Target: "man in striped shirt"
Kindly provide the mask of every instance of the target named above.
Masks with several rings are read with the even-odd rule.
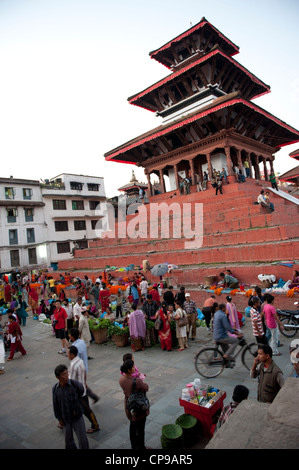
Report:
[[[268,344],[263,327],[263,325],[261,315],[259,311],[260,301],[258,297],[253,297],[251,300],[252,308],[251,306],[250,312],[251,322],[253,331],[253,335],[255,336],[257,343],[262,344]]]
[[[217,428],[215,429],[218,429],[225,423],[228,418],[242,401],[248,398],[249,393],[249,389],[246,387],[242,385],[237,385],[234,389],[232,399],[233,400],[230,404],[223,407],[221,414],[217,423]]]
[[[82,384],[84,388],[84,392],[80,400],[82,404],[84,409],[83,413],[91,423],[91,428],[86,431],[88,433],[92,433],[100,430],[99,425],[95,416],[93,412],[90,407],[88,397],[86,391],[86,372],[83,360],[78,356],[78,350],[76,346],[73,345],[68,348],[68,357],[70,361],[69,374],[70,378],[77,381]]]

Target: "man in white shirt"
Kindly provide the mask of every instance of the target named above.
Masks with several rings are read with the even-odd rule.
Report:
[[[274,206],[270,207],[272,206],[266,201],[265,194],[264,190],[262,190],[257,199],[258,204],[269,209],[269,210],[274,211]]]
[[[82,310],[82,299],[80,298],[78,298],[76,303],[73,308],[74,319],[75,319],[77,325],[79,324],[79,320],[81,316]]]
[[[88,398],[87,393],[86,376],[86,372],[83,361],[78,355],[78,350],[76,346],[73,345],[68,348],[68,357],[70,361],[69,374],[69,378],[75,380],[79,382],[83,385],[84,389],[84,393],[80,400],[82,404],[84,409],[83,413],[91,423],[91,428],[86,431],[88,433],[92,433],[100,430],[99,425],[95,416],[93,412],[90,407]]]
[[[147,296],[148,290],[148,283],[146,279],[145,278],[141,281],[140,285],[141,293],[141,295],[143,295]]]

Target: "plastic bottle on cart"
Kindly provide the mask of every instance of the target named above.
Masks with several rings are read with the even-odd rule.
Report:
[[[201,380],[199,378],[195,378],[197,379],[194,379],[194,386],[196,393],[197,396],[200,395],[201,387]]]
[[[190,400],[190,396],[189,391],[186,387],[185,389],[182,389],[182,394],[181,399],[184,400],[188,401]]]
[[[186,387],[188,390],[190,398],[194,397],[195,396],[195,392],[194,385],[193,383],[190,383],[186,385]]]

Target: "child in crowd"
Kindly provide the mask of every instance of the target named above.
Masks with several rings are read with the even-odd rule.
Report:
[[[132,375],[133,378],[139,378],[142,380],[146,379],[145,378],[145,374],[141,373],[138,369],[135,363],[136,362],[134,362],[135,366],[135,371]],[[125,353],[123,357],[123,363],[125,363],[125,361],[130,360],[134,361],[133,356],[132,353]],[[125,374],[123,372],[119,372],[123,375]]]

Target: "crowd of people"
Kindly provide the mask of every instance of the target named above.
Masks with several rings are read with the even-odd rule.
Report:
[[[145,380],[145,375],[138,371],[132,354],[136,351],[145,349],[146,321],[155,323],[155,339],[163,351],[172,351],[174,334],[178,341],[178,352],[188,349],[188,340],[193,341],[196,337],[196,323],[198,316],[198,308],[190,293],[186,292],[183,286],[175,293],[172,286],[164,286],[161,282],[151,285],[143,273],[135,272],[124,290],[122,282],[110,275],[104,278],[100,275],[93,283],[86,275],[84,279],[72,279],[67,272],[59,281],[55,281],[51,275],[45,277],[41,283],[42,287],[38,294],[33,282],[27,275],[11,284],[5,279],[0,295],[0,304],[9,307],[6,311],[8,324],[2,326],[2,314],[0,314],[0,338],[9,353],[7,361],[13,360],[16,350],[25,356],[27,352],[22,343],[22,332],[21,327],[26,326],[26,319],[30,310],[33,316],[43,315],[51,319],[54,332],[61,345],[59,353],[66,356],[70,361],[69,368],[64,363],[56,367],[54,373],[58,381],[53,388],[53,407],[58,427],[63,428],[65,439],[65,447],[72,449],[77,447],[74,437],[75,432],[80,449],[89,447],[87,435],[100,430],[99,423],[90,405],[89,400],[99,401],[99,397],[88,387],[88,363],[91,358],[89,350],[92,337],[88,321],[89,316],[108,318],[113,322],[117,320],[129,327],[132,353],[125,355],[121,366],[119,383],[124,393],[125,412],[130,422],[130,438],[132,449],[145,449],[144,434],[146,419],[149,409],[141,413],[132,413],[127,408],[127,403],[133,389],[133,382],[136,390],[146,394],[149,387]],[[254,294],[249,300],[252,333],[258,344],[258,355],[254,360],[250,374],[252,378],[259,377],[257,399],[262,402],[272,402],[284,382],[283,373],[273,360],[271,356],[280,356],[279,332],[278,325],[283,328],[274,306],[275,298],[269,294],[262,295],[261,289],[257,285]],[[208,331],[212,333],[214,340],[222,345],[225,358],[229,360],[233,359],[234,351],[243,335],[244,318],[230,295],[226,295],[226,302],[218,304],[215,296],[212,292],[200,307]],[[233,402],[224,408],[218,424],[219,428],[242,400],[247,398],[248,390],[242,386],[237,386],[233,395]],[[291,361],[294,368],[293,375],[298,378],[299,366],[299,342],[291,342]],[[222,285],[233,288],[239,281],[228,271],[220,276]],[[73,305],[66,295],[66,284],[76,289],[76,301]],[[85,430],[83,415],[90,421],[90,428]],[[0,362],[3,355],[0,347]],[[111,307],[113,303],[116,308],[112,311]],[[111,286],[116,287],[111,294]],[[4,374],[4,366],[0,370]]]

